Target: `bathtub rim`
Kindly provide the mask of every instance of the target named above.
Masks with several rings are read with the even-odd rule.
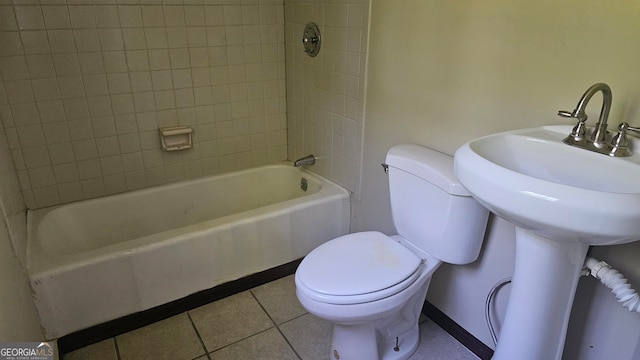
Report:
[[[265,168],[276,168],[289,167],[293,168],[292,163],[288,162],[269,164],[251,168],[178,181],[166,184],[90,199],[33,210],[28,210],[27,217],[27,264],[26,269],[30,280],[34,281],[64,271],[72,271],[93,262],[99,262],[111,260],[120,256],[132,255],[139,251],[142,247],[146,250],[179,242],[195,233],[202,234],[212,227],[218,227],[222,228],[259,220],[271,216],[309,207],[316,203],[312,200],[327,202],[344,197],[350,199],[350,192],[341,186],[307,169],[301,168],[294,168],[305,176],[327,186],[321,186],[320,190],[315,193],[296,198],[193,224],[171,229],[125,241],[75,253],[67,254],[49,253],[36,243],[37,225],[47,214],[59,208],[83,203],[109,201],[105,198],[117,198],[137,194],[151,193],[159,189],[185,186],[189,182],[205,182],[215,178],[241,175],[259,171]]]

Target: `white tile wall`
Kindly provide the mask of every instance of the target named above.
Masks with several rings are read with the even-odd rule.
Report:
[[[29,208],[37,208],[283,160],[287,158],[284,9],[282,0],[0,0],[0,114],[25,201]],[[194,148],[185,152],[161,153],[156,128],[174,125],[188,125],[194,128]]]
[[[319,159],[313,170],[345,187],[359,196],[364,113],[364,91],[366,63],[369,8],[370,0],[313,1],[309,0],[292,0],[285,3],[285,23],[287,66],[287,85],[289,158],[294,159],[310,154],[316,155]],[[322,38],[321,52],[314,59],[304,53],[301,41],[304,28],[308,22],[315,22],[319,27]]]

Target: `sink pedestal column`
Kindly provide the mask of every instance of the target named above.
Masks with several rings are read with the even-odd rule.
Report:
[[[516,259],[511,291],[504,322],[499,334],[498,344],[492,360],[561,360],[567,327],[577,285],[587,252],[588,246],[576,241],[556,241],[543,237],[525,229],[516,228]]]

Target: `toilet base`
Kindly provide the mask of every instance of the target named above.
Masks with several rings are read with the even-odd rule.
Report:
[[[415,352],[419,344],[419,332],[417,324],[416,324],[415,328],[399,337],[397,343],[395,339],[388,339],[384,342],[379,342],[380,360],[406,360]]]
[[[379,359],[378,352],[375,329],[371,323],[363,323],[365,324],[344,325],[338,324],[334,324],[333,331],[333,335],[329,359],[340,360],[352,360]]]
[[[397,340],[394,338],[377,339],[375,329],[371,323],[362,324],[348,325],[334,324],[333,332],[332,347],[328,359],[338,360],[406,360],[415,352],[419,344],[419,332],[417,324],[413,329],[398,337]]]
[[[406,360],[415,352],[419,344],[419,330],[418,321],[430,282],[431,278],[430,274],[424,277],[418,291],[401,307],[375,320],[366,322],[346,324],[342,323],[334,323],[332,343],[329,356],[329,360]]]

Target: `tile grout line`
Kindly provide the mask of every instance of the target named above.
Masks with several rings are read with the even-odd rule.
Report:
[[[294,353],[299,360],[302,360],[302,358],[300,354],[296,351],[295,347],[291,344],[289,340],[286,336],[282,331],[278,325],[276,327],[277,330],[281,335],[284,339],[285,341]]]
[[[256,301],[261,308],[269,318],[275,326],[275,327],[290,348],[294,353],[299,360],[302,360],[302,358],[295,348],[290,342],[288,338],[285,335],[280,328],[281,323],[280,325],[274,320],[266,309],[259,300],[253,291],[253,289],[250,289],[249,291]],[[290,319],[286,321],[281,324],[284,324],[294,319]]]
[[[254,294],[253,289],[249,289],[249,291],[252,296],[257,303],[270,320],[274,325],[275,326],[277,327],[277,323],[276,322],[269,313],[264,307],[258,299],[256,295]]]
[[[188,317],[200,343],[205,353],[206,359],[211,360],[210,354],[205,344],[191,316],[189,311],[186,311],[187,317]],[[200,356],[200,355],[196,357],[196,359],[202,356]]]
[[[117,359],[120,360],[121,360],[121,357],[119,349],[118,344],[116,337],[112,337],[114,338],[111,338],[113,342],[116,354]]]
[[[214,350],[210,353],[216,352],[234,345],[242,342],[250,338],[258,335],[277,327],[278,326],[275,326],[259,331],[258,332],[245,337],[221,347]]]
[[[188,311],[187,310],[187,314],[205,351],[208,359],[211,360],[210,354],[233,345],[239,343],[252,337],[277,327],[276,323],[273,320],[255,297],[251,291],[250,293],[254,298],[258,304],[263,310],[271,322],[272,322],[273,326],[269,327],[266,329],[262,330],[250,335],[221,347],[216,349],[209,352],[209,351],[204,344],[204,342],[201,337]]]

